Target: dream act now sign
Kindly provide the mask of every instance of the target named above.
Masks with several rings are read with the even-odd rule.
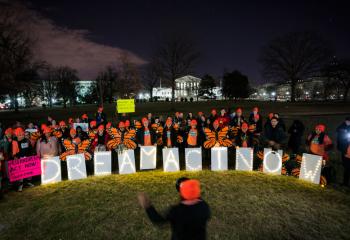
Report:
[[[319,185],[322,165],[322,156],[303,153],[299,178]],[[53,183],[62,181],[61,174],[61,166],[59,156],[46,158],[41,159],[41,178],[42,184]],[[265,148],[263,159],[263,172],[268,174],[281,175],[282,171],[282,161],[283,151],[274,151],[269,148]],[[76,154],[67,157],[67,165],[68,179],[71,180],[83,179],[87,177],[86,168],[86,162],[83,154]],[[94,152],[94,175],[107,175],[112,174],[112,158],[111,151]],[[140,170],[147,170],[156,169],[157,165],[157,146],[140,146]],[[228,151],[227,147],[215,147],[211,149],[211,171],[223,171],[228,170]],[[162,148],[163,166],[163,172],[173,172],[180,171],[179,151],[178,148]],[[253,171],[253,148],[236,148],[235,169],[242,171]],[[119,174],[131,174],[136,173],[135,153],[134,150],[126,150],[123,152],[118,152],[118,158]],[[185,148],[185,167],[186,171],[198,171],[202,170],[202,148]]]

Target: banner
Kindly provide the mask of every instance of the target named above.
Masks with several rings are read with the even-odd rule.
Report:
[[[251,148],[236,148],[236,165],[235,169],[237,170],[248,171],[252,171],[253,169],[253,149]]]
[[[156,169],[157,153],[157,147],[155,146],[141,146],[140,149],[140,168],[141,170]]]
[[[308,181],[312,183],[319,184],[320,180],[321,171],[322,163],[322,156],[321,156],[310,154],[303,153],[302,161],[300,171],[299,179],[302,179]]]
[[[120,99],[118,100],[117,101],[117,113],[131,113],[135,112],[135,100],[133,99]]]
[[[29,156],[31,157],[26,157],[14,160],[12,160],[8,161],[8,171],[10,182],[12,182],[27,178],[34,176],[40,175],[41,173],[40,157],[36,156]]]
[[[185,150],[185,154],[186,170],[189,171],[195,171],[202,170],[202,153],[201,148],[186,148]]]
[[[49,157],[41,159],[41,183],[44,184],[55,183],[60,182],[62,181],[61,172],[61,162],[58,155],[54,157]]]

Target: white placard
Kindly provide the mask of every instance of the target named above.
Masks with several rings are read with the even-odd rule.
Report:
[[[34,133],[38,132],[38,130],[36,129],[25,129],[25,132]]]
[[[94,174],[98,176],[101,175],[110,175],[112,171],[111,168],[111,151],[101,151],[99,152],[94,152]]]
[[[179,161],[179,153],[178,148],[165,148],[162,150],[163,158],[163,166],[164,172],[175,172],[180,170]]]
[[[59,156],[54,156],[56,157],[52,157],[42,158],[41,161],[41,173],[42,171],[41,178],[41,183],[44,184],[55,183],[60,182],[62,181],[61,172],[61,162]]]
[[[263,168],[263,172],[266,173],[278,175],[281,175],[282,168],[282,164],[283,150],[273,151],[272,149],[268,148],[264,148]]]
[[[214,147],[212,148],[211,149],[211,170],[216,171],[228,170],[228,154],[227,147]]]
[[[202,170],[202,152],[201,148],[185,148],[185,154],[186,170],[189,171],[195,171]]]
[[[134,154],[134,150],[124,150],[120,155],[118,152],[119,175],[120,174],[128,174],[135,173],[136,171],[135,158]]]
[[[253,169],[253,149],[251,148],[236,148],[236,162],[235,169],[237,170],[248,171],[252,171]]]
[[[71,180],[75,180],[82,179],[87,177],[85,160],[84,155],[85,154],[78,154],[74,155],[71,155],[67,156],[67,163],[68,179]]]
[[[322,164],[322,156],[304,153],[302,159],[301,167],[300,170],[299,179],[302,179],[308,181],[312,183],[319,184],[320,180]]]
[[[89,124],[87,123],[75,123],[74,122],[73,127],[76,131],[76,129],[79,125],[81,127],[83,131],[88,132]]]
[[[140,149],[140,168],[141,170],[152,169],[156,169],[157,155],[157,147],[155,146],[141,146]]]

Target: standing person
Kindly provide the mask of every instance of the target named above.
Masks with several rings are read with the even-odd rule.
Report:
[[[12,141],[12,156],[16,159],[32,156],[33,155],[33,151],[32,146],[30,142],[25,136],[24,130],[21,128],[16,128],[15,131],[15,135],[17,139]],[[26,179],[22,179],[16,182],[15,185],[17,185],[17,190],[18,192],[22,192],[22,191],[24,184],[29,187],[33,187],[34,185],[30,182],[32,178],[28,178]]]
[[[287,137],[285,133],[282,128],[278,125],[278,120],[276,117],[272,117],[270,121],[270,124],[266,126],[263,136],[263,141],[264,139],[265,146],[270,147],[274,150],[278,150],[282,148],[284,146],[287,139]]]
[[[217,119],[219,121],[219,125],[221,129],[222,128],[226,126],[228,126],[229,122],[230,122],[230,118],[228,117],[225,109],[221,109],[220,114]]]
[[[163,141],[163,147],[172,148],[172,147],[176,147],[178,146],[177,139],[177,134],[173,126],[172,121],[170,118],[166,120],[166,122],[165,126],[163,130],[162,143]]]
[[[149,122],[148,118],[143,118],[142,121],[142,128],[136,133],[137,141],[140,147],[141,146],[151,146],[156,145],[157,141],[157,138],[156,133],[153,128],[150,128],[149,126]]]
[[[331,139],[329,137],[325,132],[326,127],[322,124],[320,124],[315,126],[315,130],[308,136],[307,140],[307,144],[309,148],[309,153],[317,155],[322,156],[323,159],[322,164],[322,169],[321,174],[325,176],[327,182],[330,182],[331,178],[331,166],[329,162],[329,156],[328,152],[331,148],[333,144],[332,143]]]
[[[197,129],[197,121],[194,119],[190,121],[190,128],[185,134],[185,143],[187,148],[193,148],[200,147],[202,144],[204,136],[202,134],[203,132]]]
[[[152,113],[148,113],[147,116],[148,121],[151,126],[153,123],[155,123],[155,119],[153,117]]]
[[[5,189],[3,190],[7,191],[8,189],[9,184],[8,167],[8,160],[11,160],[12,158],[12,148],[13,132],[12,128],[7,128],[4,133],[4,137],[0,140],[0,152],[1,152],[3,156],[2,169],[2,178],[5,182]],[[1,172],[1,167],[0,170]]]
[[[216,109],[212,109],[211,112],[211,113],[208,118],[210,122],[210,124],[212,124],[218,117]],[[209,126],[211,127],[213,126]]]
[[[347,117],[343,123],[339,126],[337,128],[337,148],[340,152],[342,157],[342,161],[344,169],[343,185],[345,186],[349,186],[350,172],[350,117]]]
[[[183,240],[187,239],[196,240],[205,240],[207,235],[206,230],[207,223],[211,215],[209,206],[201,197],[200,188],[200,184],[198,180],[192,180],[183,180],[179,185],[180,203],[171,207],[165,216],[160,215],[144,193],[140,193],[138,196],[139,204],[145,209],[148,216],[152,223],[160,225],[170,222],[172,234],[171,239],[176,240]]]
[[[234,142],[236,147],[253,148],[254,142],[254,135],[249,130],[248,132],[249,127],[247,123],[245,122],[243,123],[242,124],[240,130],[239,130]]]
[[[289,150],[290,149],[294,155],[300,152],[300,147],[302,142],[302,138],[304,133],[305,128],[302,122],[298,120],[294,120],[288,131],[288,132],[290,135],[288,143]]]
[[[95,119],[97,123],[97,125],[104,124],[107,122],[107,117],[103,110],[104,110],[102,106],[100,106],[95,114]]]
[[[43,130],[43,134],[36,144],[36,152],[39,157],[42,158],[57,156],[59,155],[60,151],[60,144],[58,143],[58,139],[54,136],[51,135],[52,131],[53,130],[49,127],[45,127]]]

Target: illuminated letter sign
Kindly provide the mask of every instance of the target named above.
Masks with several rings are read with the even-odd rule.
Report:
[[[94,152],[94,169],[95,175],[107,175],[111,174],[111,151],[101,151],[99,152]]]
[[[156,168],[157,148],[156,146],[141,146],[140,149],[140,168],[141,170],[150,169],[154,169]]]
[[[119,173],[122,174],[126,174],[135,173],[136,171],[135,161],[134,150],[126,150],[119,154],[118,155]]]
[[[302,179],[308,181],[312,183],[319,184],[320,180],[321,171],[322,163],[322,156],[321,156],[310,154],[303,153],[302,161],[300,171],[299,179]]]
[[[277,175],[281,175],[282,167],[282,160],[283,152],[282,150],[274,151],[273,151],[269,148],[264,148],[263,170],[264,173],[268,173]]]
[[[236,148],[236,170],[248,171],[252,171],[253,169],[253,149],[251,148]]]
[[[216,171],[227,170],[228,168],[228,156],[227,147],[215,147],[211,148],[211,170]]]
[[[202,170],[202,153],[201,148],[186,148],[185,150],[185,154],[186,170],[189,171],[195,171]]]
[[[179,163],[179,155],[178,148],[165,148],[162,150],[163,156],[163,166],[164,172],[173,172],[178,171],[180,170]]]
[[[82,179],[87,177],[85,161],[84,154],[77,154],[75,155],[71,155],[67,156],[67,163],[68,179],[71,180],[75,180]]]
[[[61,162],[58,156],[54,157],[41,158],[41,169],[42,173],[41,176],[41,180],[42,184],[55,183],[60,182],[62,181],[61,172]]]

